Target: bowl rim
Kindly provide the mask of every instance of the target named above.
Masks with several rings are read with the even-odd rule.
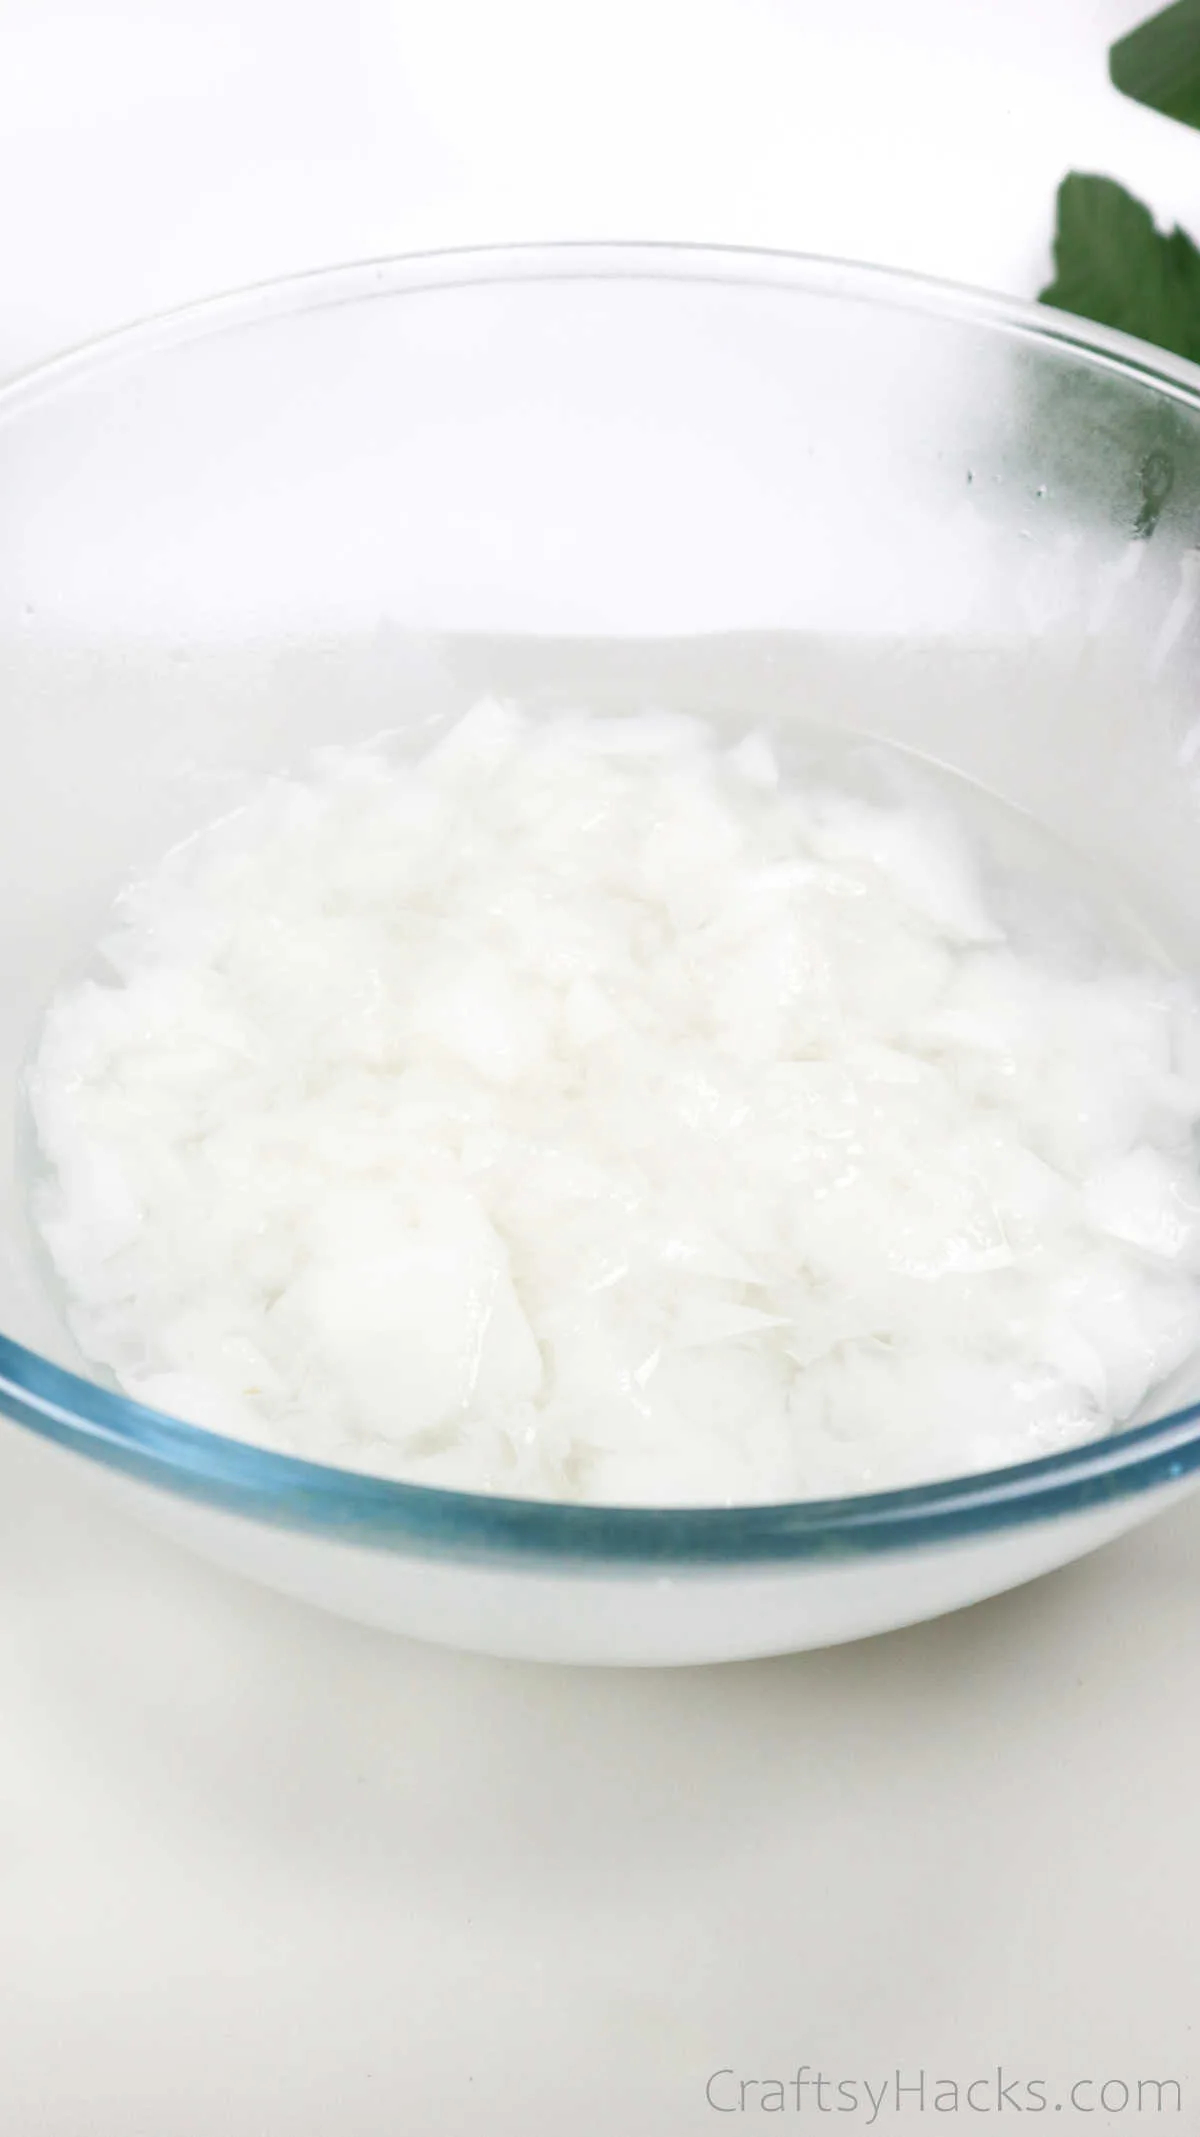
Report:
[[[572,280],[664,280],[787,288],[980,325],[1080,354],[1093,369],[1112,369],[1200,410],[1200,365],[1123,332],[1034,301],[1000,294],[916,270],[782,248],[669,240],[620,238],[506,242],[416,249],[268,277],[132,319],[23,367],[0,383],[0,424],[17,418],[45,398],[95,377],[104,369],[219,334],[337,305],[488,284]]]
[[[271,1451],[188,1425],[93,1383],[0,1334],[0,1411],[35,1434],[139,1482],[266,1524],[415,1554],[655,1570],[827,1560],[953,1541],[1073,1514],[1180,1482],[1200,1467],[1200,1403],[1049,1456],[993,1470],[854,1497],[698,1507],[577,1504],[454,1490],[372,1476]],[[273,278],[150,316],[92,339],[23,371],[0,387],[0,427],[118,367],[198,341],[326,307],[496,283],[637,279],[781,288],[971,324],[1074,354],[1089,368],[1116,372],[1200,413],[1200,368],[1125,334],[1028,301],[999,296],[910,271],[785,250],[656,241],[585,240],[458,247],[409,252]]]

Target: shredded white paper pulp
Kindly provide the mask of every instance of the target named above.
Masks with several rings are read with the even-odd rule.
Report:
[[[600,1502],[737,1503],[856,1493],[1022,1461],[1106,1432],[1200,1344],[1200,1191],[1192,1135],[1200,1110],[1200,1027],[1191,997],[1170,973],[1112,963],[1099,973],[1064,973],[1008,940],[989,912],[981,868],[942,808],[873,803],[819,783],[785,782],[763,737],[729,746],[704,724],[675,714],[533,720],[484,702],[416,763],[381,746],[322,752],[309,777],[266,780],[248,805],[178,849],[124,895],[104,953],[111,976],[63,991],[47,1018],[28,1084],[43,1174],[34,1205],[82,1350],[139,1400],[221,1433],[339,1465],[444,1486]]]

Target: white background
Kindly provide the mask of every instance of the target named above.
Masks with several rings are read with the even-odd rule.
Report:
[[[1194,1989],[1200,1504],[1037,1587],[936,1626],[823,1656],[672,1676],[542,1671],[441,1655],[341,1626],[194,1566],[97,1507],[14,1432],[0,1434],[0,2131],[8,2137],[457,2137],[458,2132],[652,2137],[765,2126],[761,2115],[722,2122],[703,2100],[710,2071],[785,2077],[802,2061],[845,2079],[948,2075],[1181,2081],[1186,2128],[1200,2110]],[[1146,10],[1123,0],[345,0],[0,0],[0,374],[132,317],[258,277],[411,246],[587,234],[721,239],[868,256],[1025,294],[1046,277],[1054,185],[1067,166],[1106,169],[1200,231],[1200,140],[1119,100],[1105,82],[1105,44]],[[980,2128],[979,2114],[917,2118],[912,2108],[882,2128]],[[1163,2128],[1130,2108],[1112,2127]]]
[[[125,319],[268,275],[413,247],[534,237],[634,236],[759,243],[878,259],[1017,293],[1032,293],[1046,272],[1053,189],[1066,167],[1106,168],[1147,197],[1160,214],[1200,223],[1200,154],[1190,133],[1119,98],[1106,82],[1106,43],[1153,7],[1143,0],[603,0],[87,0],[1,0],[0,14],[0,366],[11,369]]]

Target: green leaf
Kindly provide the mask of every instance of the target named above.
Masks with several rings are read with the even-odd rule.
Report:
[[[1200,0],[1179,0],[1140,25],[1112,46],[1109,56],[1110,77],[1115,87],[1133,100],[1192,127],[1200,127]]]
[[[1200,361],[1200,251],[1178,226],[1167,235],[1158,230],[1148,209],[1114,180],[1073,171],[1063,180],[1057,195],[1057,224],[1054,245],[1055,279],[1039,294],[1042,302],[1130,333],[1180,355]]]

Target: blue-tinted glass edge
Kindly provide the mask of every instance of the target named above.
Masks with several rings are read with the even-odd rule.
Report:
[[[259,1449],[185,1424],[86,1382],[0,1335],[0,1412],[41,1437],[133,1480],[266,1525],[417,1556],[655,1568],[799,1562],[871,1554],[955,1540],[1069,1515],[1179,1481],[1200,1468],[1200,1405],[1052,1456],[983,1474],[852,1498],[732,1507],[670,1508],[576,1505],[445,1490],[382,1479]]]

